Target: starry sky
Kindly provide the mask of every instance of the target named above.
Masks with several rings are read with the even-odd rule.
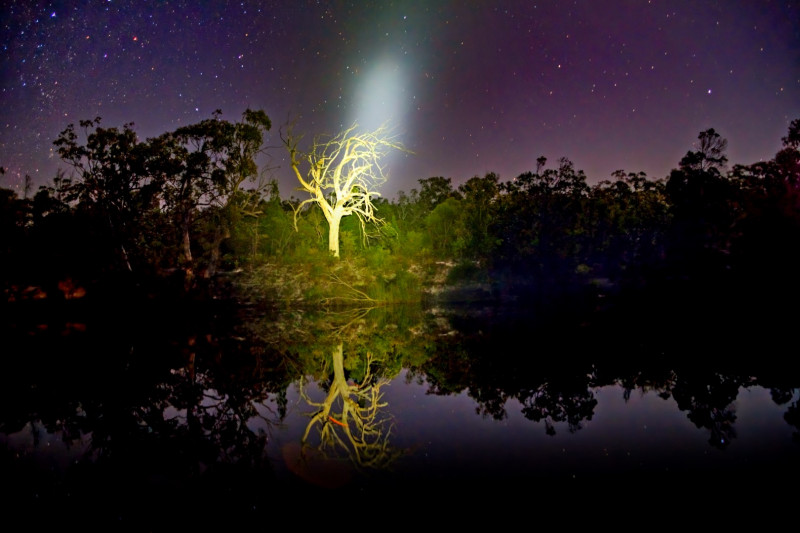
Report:
[[[356,122],[364,132],[387,122],[410,153],[395,153],[385,160],[390,180],[380,188],[386,198],[420,185],[417,180],[433,176],[451,177],[454,185],[493,171],[504,181],[536,168],[536,158],[544,155],[553,166],[559,157],[568,157],[593,185],[618,169],[663,179],[694,144],[699,132],[712,127],[728,140],[729,162],[747,164],[774,157],[792,120],[800,117],[800,0],[532,0],[528,1],[410,0],[361,1],[67,0],[60,1],[0,0],[0,97],[0,165],[6,169],[0,185],[21,191],[27,173],[35,186],[51,182],[60,163],[52,142],[68,124],[100,116],[104,127],[121,127],[131,121],[141,140],[211,117],[220,108],[225,119],[237,121],[246,108],[263,109],[273,121],[268,164],[284,198],[297,195],[278,132],[291,121],[304,136],[336,133]]]

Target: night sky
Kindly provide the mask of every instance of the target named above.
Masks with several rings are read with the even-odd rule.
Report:
[[[620,169],[663,179],[693,145],[699,132],[713,126],[727,140],[730,163],[748,164],[775,156],[791,121],[800,117],[800,0],[450,1],[157,1],[135,0],[52,1],[2,0],[0,165],[8,169],[0,184],[22,192],[23,175],[32,175],[35,186],[51,181],[60,163],[52,142],[68,124],[99,116],[106,128],[132,122],[141,140],[211,117],[218,108],[226,119],[237,121],[246,108],[263,109],[274,122],[269,143],[282,197],[296,195],[277,130],[295,119],[295,130],[307,136],[335,133],[357,121],[363,129],[373,129],[388,120],[412,154],[398,154],[386,161],[390,180],[381,188],[385,197],[420,186],[417,180],[433,176],[451,177],[455,186],[473,176],[496,172],[504,182],[536,167],[536,158],[544,155],[553,166],[564,155],[585,172],[591,185]]]

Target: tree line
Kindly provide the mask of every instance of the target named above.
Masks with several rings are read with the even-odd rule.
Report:
[[[60,172],[31,197],[0,188],[2,279],[8,296],[30,284],[53,288],[67,279],[83,285],[123,277],[179,280],[184,288],[192,288],[224,271],[264,272],[264,265],[281,266],[311,280],[327,279],[333,269],[349,268],[349,279],[334,278],[364,295],[401,294],[428,281],[442,264],[450,265],[449,280],[530,289],[569,287],[588,282],[638,285],[654,279],[789,281],[793,254],[800,240],[800,119],[792,121],[778,153],[769,161],[728,166],[725,139],[712,128],[699,133],[695,149],[688,151],[666,178],[651,179],[643,173],[615,171],[609,179],[590,186],[584,173],[565,157],[552,164],[544,157],[537,159],[536,168],[504,182],[494,173],[473,177],[456,187],[448,177],[419,178],[419,186],[392,199],[379,198],[364,177],[383,176],[361,166],[358,181],[351,181],[336,194],[314,185],[311,175],[332,162],[333,155],[313,148],[332,146],[315,142],[307,153],[299,150],[297,136],[284,139],[300,184],[316,200],[281,198],[276,181],[269,179],[268,166],[256,162],[267,155],[263,138],[272,125],[265,112],[246,110],[238,122],[223,120],[219,111],[211,118],[141,142],[131,125],[105,128],[99,118],[68,126],[54,142],[60,156],[73,172]],[[342,211],[336,238],[325,206]],[[342,151],[351,139],[349,129],[333,139]],[[361,160],[379,169],[380,150]],[[379,136],[370,138],[388,148],[402,147]],[[361,202],[355,211],[343,203],[348,198]],[[300,172],[301,161],[309,162],[308,175]],[[341,256],[342,264],[335,267],[332,256]]]

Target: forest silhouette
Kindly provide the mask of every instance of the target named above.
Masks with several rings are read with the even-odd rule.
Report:
[[[545,157],[538,158],[536,169],[504,182],[494,173],[473,177],[456,187],[448,177],[419,178],[419,186],[392,199],[371,199],[378,224],[364,224],[356,217],[343,217],[340,230],[341,259],[330,254],[326,222],[319,205],[295,198],[282,198],[270,170],[263,136],[272,126],[265,112],[247,110],[238,122],[223,120],[220,115],[144,141],[139,141],[132,126],[102,128],[99,118],[68,126],[53,143],[72,173],[59,172],[50,183],[20,196],[11,189],[0,189],[3,243],[0,260],[5,301],[85,299],[131,295],[227,295],[284,305],[334,305],[417,300],[453,285],[446,297],[459,301],[535,299],[541,295],[570,294],[588,288],[610,292],[666,285],[724,291],[732,287],[745,296],[792,289],[792,259],[800,238],[800,118],[793,121],[779,151],[772,160],[728,167],[725,139],[713,129],[705,130],[667,178],[651,179],[643,173],[614,172],[612,178],[590,186],[584,173],[565,157],[551,165]]]

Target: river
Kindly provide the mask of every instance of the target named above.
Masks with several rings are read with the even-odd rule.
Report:
[[[145,309],[61,309],[50,313],[20,312],[4,329],[9,348],[3,354],[0,450],[7,512],[76,518],[95,524],[125,524],[134,529],[159,529],[158,523],[205,524],[205,517],[274,516],[286,503],[372,501],[418,503],[456,495],[480,508],[486,500],[524,502],[581,508],[612,495],[636,502],[692,501],[702,508],[706,498],[752,502],[769,494],[770,503],[780,502],[782,482],[796,483],[800,467],[800,385],[793,355],[778,353],[784,341],[772,321],[736,322],[726,317],[698,326],[698,314],[642,317],[640,309],[619,314],[594,304],[589,315],[541,305],[531,308],[405,306],[330,311],[260,309],[221,303]]]

